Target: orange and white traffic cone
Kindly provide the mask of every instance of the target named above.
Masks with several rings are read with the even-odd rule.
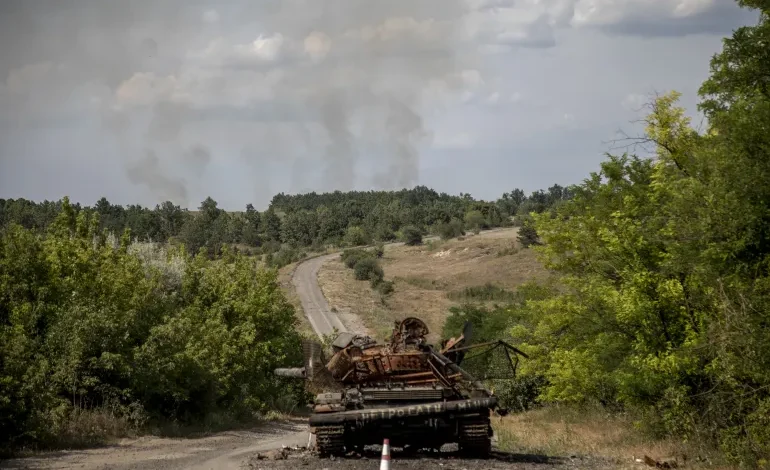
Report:
[[[381,462],[380,466],[380,470],[390,470],[391,466],[390,465],[390,450],[389,439],[384,439],[382,450]]]

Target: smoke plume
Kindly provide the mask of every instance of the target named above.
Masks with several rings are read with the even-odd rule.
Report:
[[[420,149],[430,134],[425,125],[425,110],[436,105],[436,86],[450,92],[472,56],[461,48],[465,9],[463,0],[439,0],[378,2],[289,0],[284,8],[263,5],[245,6],[239,11],[206,12],[202,15],[206,28],[238,24],[238,19],[264,16],[262,28],[252,29],[250,34],[234,27],[215,31],[202,30],[186,51],[176,51],[184,58],[175,69],[160,71],[156,65],[164,52],[164,42],[156,36],[141,39],[142,48],[151,56],[156,69],[135,71],[117,87],[115,111],[131,124],[111,127],[125,144],[126,170],[131,182],[147,186],[157,197],[173,197],[175,202],[190,204],[190,196],[216,195],[216,188],[206,186],[206,171],[222,164],[247,164],[258,205],[266,201],[265,188],[275,192],[320,191],[363,189],[394,189],[413,186],[420,181]],[[138,148],[143,149],[144,158],[133,158]],[[204,193],[190,188],[196,182]]]

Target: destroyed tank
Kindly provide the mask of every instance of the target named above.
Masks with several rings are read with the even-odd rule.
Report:
[[[370,337],[345,333],[338,334],[332,345],[333,356],[326,362],[320,343],[309,341],[303,343],[305,366],[300,368],[276,369],[276,375],[306,379],[315,397],[309,422],[311,431],[316,437],[316,449],[322,456],[341,455],[351,451],[362,451],[364,446],[381,444],[386,437],[392,446],[409,450],[438,449],[444,444],[457,443],[461,452],[483,457],[490,452],[492,432],[489,415],[498,405],[497,397],[478,380],[460,367],[465,352],[474,347],[466,345],[469,334],[468,323],[462,336],[443,341],[440,350],[427,343],[428,328],[422,320],[411,317],[396,323],[392,336],[386,344],[379,344]],[[506,344],[508,348],[523,355],[519,350]]]

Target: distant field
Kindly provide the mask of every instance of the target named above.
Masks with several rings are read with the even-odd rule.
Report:
[[[343,322],[350,314],[357,315],[367,327],[367,333],[381,339],[389,333],[394,321],[413,315],[423,319],[431,330],[430,341],[437,341],[450,308],[470,299],[467,293],[484,304],[505,303],[507,294],[526,281],[545,278],[547,274],[531,250],[521,248],[516,239],[517,229],[513,228],[471,235],[462,240],[436,241],[417,247],[400,246],[388,247],[381,262],[387,279],[395,282],[395,292],[384,299],[365,282],[355,280],[352,272],[338,260],[325,264],[319,273],[319,283],[329,303],[343,315]]]

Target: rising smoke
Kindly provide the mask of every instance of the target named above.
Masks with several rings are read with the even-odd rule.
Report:
[[[465,28],[466,0],[298,0],[236,1],[204,7],[186,2],[131,1],[131,9],[83,0],[81,15],[66,13],[64,23],[57,24],[63,36],[61,60],[70,63],[81,81],[99,80],[109,88],[111,96],[103,101],[103,126],[114,136],[128,180],[151,191],[155,200],[166,199],[190,207],[207,195],[216,197],[220,189],[210,176],[248,167],[252,186],[244,189],[242,198],[263,206],[274,192],[407,188],[419,182],[420,148],[429,141],[424,111],[434,104],[426,102],[427,88],[441,82],[445,90],[459,85],[451,80],[471,65],[474,53],[462,49]],[[32,3],[29,11],[46,9],[45,2]]]

